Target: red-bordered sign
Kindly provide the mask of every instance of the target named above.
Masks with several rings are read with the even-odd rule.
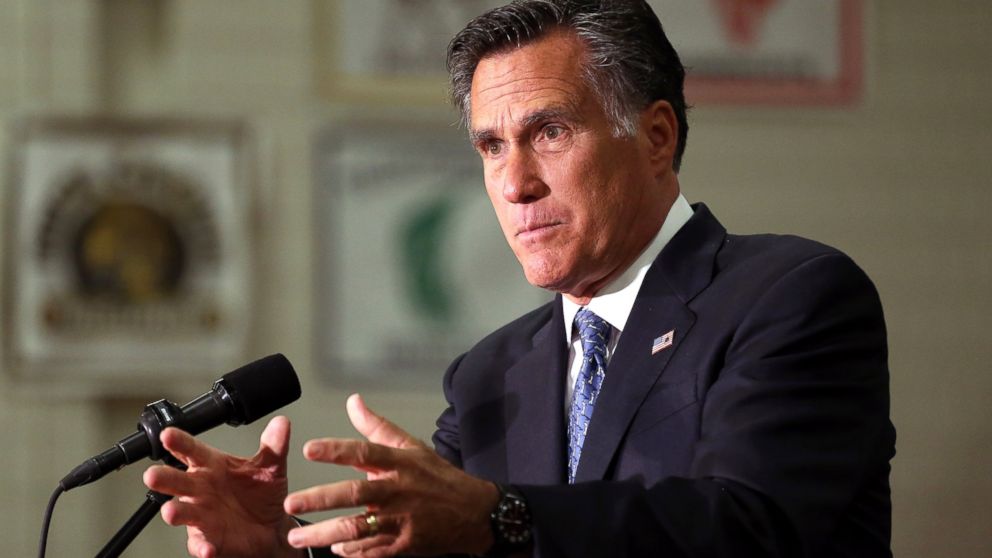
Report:
[[[650,0],[689,71],[686,87],[687,99],[692,104],[847,105],[856,104],[862,97],[864,86],[864,6],[862,0],[705,0],[690,3],[679,0]]]

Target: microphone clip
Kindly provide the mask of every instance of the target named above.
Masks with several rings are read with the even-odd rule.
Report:
[[[146,405],[139,417],[138,428],[143,431],[150,445],[149,458],[156,461],[163,460],[168,464],[174,466],[180,462],[170,463],[170,459],[174,460],[171,454],[163,448],[160,439],[160,435],[163,430],[171,426],[182,428],[183,411],[181,407],[175,403],[166,399],[162,399]]]

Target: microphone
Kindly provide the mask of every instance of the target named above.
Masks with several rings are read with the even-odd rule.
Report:
[[[146,457],[156,460],[172,457],[161,445],[159,435],[166,427],[175,426],[195,436],[225,422],[233,427],[250,423],[298,399],[302,393],[299,380],[290,362],[281,354],[274,354],[245,365],[225,375],[215,382],[211,390],[180,407],[172,402],[164,399],[148,404],[140,415],[136,432],[122,439],[109,449],[83,462],[59,482],[64,491],[93,482],[112,472]]]

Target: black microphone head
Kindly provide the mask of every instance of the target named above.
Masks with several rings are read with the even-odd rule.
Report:
[[[301,394],[301,386],[292,365],[282,354],[274,354],[252,362],[224,375],[217,383],[223,386],[230,397],[235,409],[235,416],[228,421],[231,424],[248,424],[298,399]]]

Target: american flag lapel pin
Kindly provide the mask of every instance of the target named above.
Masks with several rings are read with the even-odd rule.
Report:
[[[673,344],[675,330],[673,329],[661,336],[654,339],[652,347],[651,354],[653,355],[669,347]]]

